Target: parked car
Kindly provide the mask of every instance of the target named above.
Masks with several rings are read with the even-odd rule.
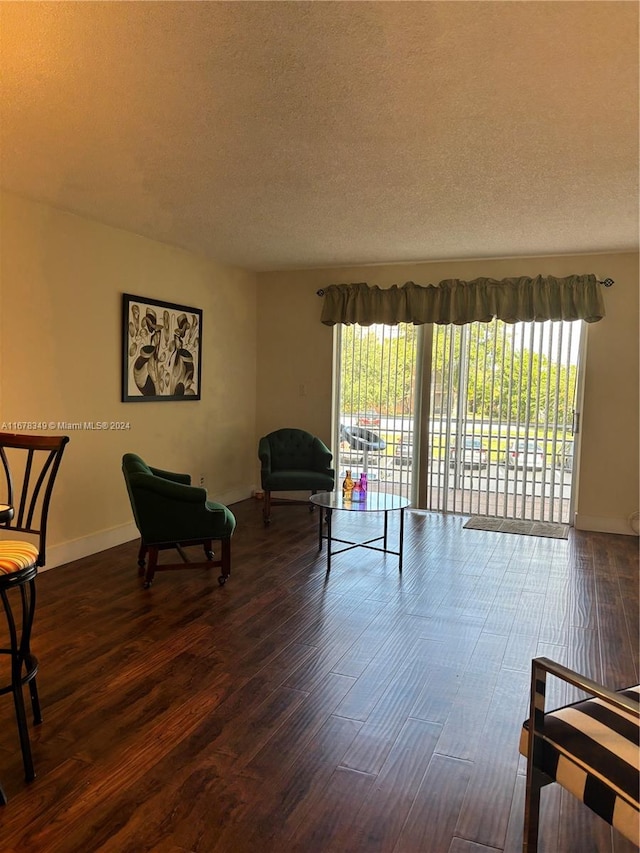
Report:
[[[374,410],[370,410],[358,415],[356,422],[358,426],[372,427],[373,426],[380,427],[380,414]]]
[[[394,449],[394,455],[393,460],[395,465],[403,466],[401,465],[411,466],[413,459],[413,440],[411,434],[402,434]]]
[[[533,440],[527,440],[521,439],[511,443],[505,455],[505,462],[508,468],[525,468],[533,470],[541,470],[544,466],[545,458],[545,454],[541,445]]]
[[[481,439],[477,437],[465,437],[464,444],[460,459],[461,464],[466,467],[482,469],[488,466],[488,454],[486,449],[482,444]],[[449,463],[451,467],[455,466],[457,457],[457,449],[455,445],[450,448]]]

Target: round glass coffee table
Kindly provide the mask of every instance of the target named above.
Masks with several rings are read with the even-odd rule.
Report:
[[[320,508],[319,529],[319,551],[323,546],[323,541],[327,540],[327,573],[331,568],[331,556],[360,547],[398,556],[398,570],[402,573],[404,522],[404,510],[411,505],[409,500],[398,495],[368,491],[364,501],[345,500],[341,491],[316,493],[309,498],[310,502]],[[361,542],[354,542],[332,536],[332,515],[334,510],[361,513],[384,512],[384,524],[383,535]],[[392,550],[388,547],[388,514],[399,510],[400,518],[398,551]],[[332,549],[332,543],[340,543],[349,547]],[[323,508],[326,525],[326,534],[323,530]],[[382,542],[382,547],[372,544],[377,542]]]

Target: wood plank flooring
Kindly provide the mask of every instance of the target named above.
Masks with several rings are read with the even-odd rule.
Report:
[[[326,575],[326,555],[317,551],[317,517],[302,506],[275,507],[271,527],[263,528],[260,503],[248,500],[232,507],[238,519],[230,581],[220,589],[216,569],[159,573],[149,591],[139,585],[135,541],[41,574],[33,646],[40,660],[39,682],[44,722],[31,732],[37,779],[25,785],[11,698],[0,696],[0,780],[10,800],[0,812],[0,851],[84,853],[91,851],[181,853],[321,853],[513,853],[521,849],[525,762],[518,754],[519,727],[527,714],[530,658],[543,653],[615,688],[638,682],[638,540],[632,537],[571,532],[569,541],[461,529],[466,517],[410,512],[406,515],[404,571],[399,577],[396,558],[359,548],[333,558],[331,576]],[[543,790],[541,853],[627,853],[634,848],[557,785]],[[377,518],[335,513],[334,535],[372,537]],[[550,682],[550,702],[558,704],[574,697],[566,687]]]

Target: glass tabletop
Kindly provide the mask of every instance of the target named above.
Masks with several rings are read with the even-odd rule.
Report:
[[[410,506],[410,501],[402,496],[379,492],[367,491],[364,501],[344,500],[342,491],[321,492],[309,497],[310,502],[316,505],[330,509],[362,512],[398,510],[404,509]]]

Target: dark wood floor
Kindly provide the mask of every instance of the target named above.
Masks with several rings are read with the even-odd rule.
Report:
[[[633,537],[572,533],[569,541],[461,529],[465,517],[407,513],[404,572],[399,578],[396,558],[361,549],[335,557],[328,578],[324,554],[318,556],[316,518],[303,507],[275,507],[271,528],[263,528],[258,503],[249,500],[233,507],[238,519],[231,578],[223,589],[217,585],[218,570],[158,573],[151,590],[142,589],[136,573],[136,542],[41,574],[34,646],[42,664],[39,678],[44,720],[31,737],[38,776],[31,785],[24,784],[11,698],[0,699],[0,778],[10,801],[0,812],[0,851],[132,852],[316,851],[324,853],[483,853],[520,850],[525,763],[518,755],[519,726],[526,715],[530,659],[543,653],[615,688],[638,682],[638,541]],[[552,853],[627,852],[634,848],[570,796],[553,786],[544,790],[541,852]],[[350,515],[333,516],[346,538],[355,532]],[[552,702],[569,698],[566,691],[553,688]]]

